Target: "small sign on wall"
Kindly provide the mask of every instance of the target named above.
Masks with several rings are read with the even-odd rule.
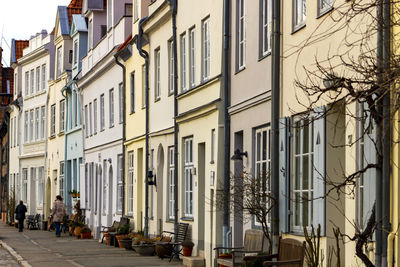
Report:
[[[210,171],[210,186],[214,186],[215,182],[215,171]]]

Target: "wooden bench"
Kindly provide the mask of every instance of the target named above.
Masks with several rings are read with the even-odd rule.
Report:
[[[213,249],[216,251],[216,258],[217,264],[232,267],[239,266],[243,266],[243,259],[245,255],[250,253],[254,254],[263,252],[264,239],[264,235],[262,231],[254,229],[249,229],[251,230],[246,230],[244,240],[244,247],[217,247]],[[217,258],[220,254],[221,250],[226,250],[231,251],[232,258]]]
[[[172,252],[170,257],[170,261],[175,257],[179,258],[180,255],[184,256],[181,252],[182,250],[181,246],[184,241],[186,240],[189,224],[187,223],[179,223],[178,226],[177,233],[174,232],[164,231],[161,234],[162,237],[161,240],[166,237],[167,237],[171,240],[170,241],[163,243],[157,243],[160,245],[168,246],[172,246]]]
[[[103,229],[107,229],[109,230],[104,232],[107,232],[109,234],[110,238],[110,245],[114,244],[115,248],[116,247],[118,246],[118,242],[116,242],[116,238],[114,237],[118,234],[117,230],[119,227],[123,227],[124,225],[129,224],[129,218],[125,217],[121,217],[119,222],[114,222],[116,226],[115,228],[107,227],[103,227]],[[102,241],[103,243],[104,236],[103,234]],[[116,229],[113,231],[109,231],[113,229]]]
[[[293,239],[287,238],[285,239],[280,239],[278,253],[279,254],[271,255],[268,261],[264,261],[263,265],[264,267],[273,266],[280,266],[301,267],[303,266],[306,243]],[[276,257],[277,261],[271,261]]]

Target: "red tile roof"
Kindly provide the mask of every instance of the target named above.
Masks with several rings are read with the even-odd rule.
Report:
[[[117,52],[118,52],[124,49],[128,45],[132,38],[132,34],[130,34],[126,40],[118,47]]]
[[[71,0],[71,1],[67,8],[68,12],[69,25],[71,25],[72,21],[72,15],[75,14],[81,14],[82,12],[82,0]]]
[[[23,49],[29,46],[29,41],[27,40],[15,40],[15,60],[17,60],[23,56]]]

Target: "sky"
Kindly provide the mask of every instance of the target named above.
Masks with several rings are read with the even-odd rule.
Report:
[[[0,0],[0,43],[3,50],[3,65],[9,66],[10,60],[10,50],[8,46],[11,46],[11,40],[12,38],[20,40],[27,40],[32,36],[44,29],[46,29],[49,34],[55,25],[57,6],[67,6],[71,0]],[[1,40],[1,36],[3,36],[5,40]]]

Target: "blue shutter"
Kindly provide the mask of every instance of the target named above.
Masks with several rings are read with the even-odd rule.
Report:
[[[359,161],[363,161],[364,166],[371,164],[375,164],[377,161],[377,157],[375,145],[376,135],[376,126],[370,116],[368,111],[368,115],[362,114],[360,115],[365,117],[365,122],[363,125],[364,128],[361,134],[365,132],[364,137],[364,157]],[[363,205],[363,224],[366,225],[369,218],[371,214],[372,208],[375,201],[376,195],[376,168],[372,168],[363,174],[364,180]]]
[[[289,161],[290,163],[289,156],[289,127],[290,121],[288,117],[280,118],[279,131],[279,222],[279,226],[280,232],[287,233],[289,230],[289,218],[288,220],[289,212],[289,192],[288,188],[289,182]]]
[[[313,222],[314,228],[321,224],[321,234],[324,235],[326,234],[326,227],[325,223],[326,219],[326,210],[325,199],[326,188],[325,184],[326,168],[326,128],[325,107],[315,108],[315,118],[313,122],[313,137],[314,151],[314,155],[313,182],[314,189],[313,212]]]

